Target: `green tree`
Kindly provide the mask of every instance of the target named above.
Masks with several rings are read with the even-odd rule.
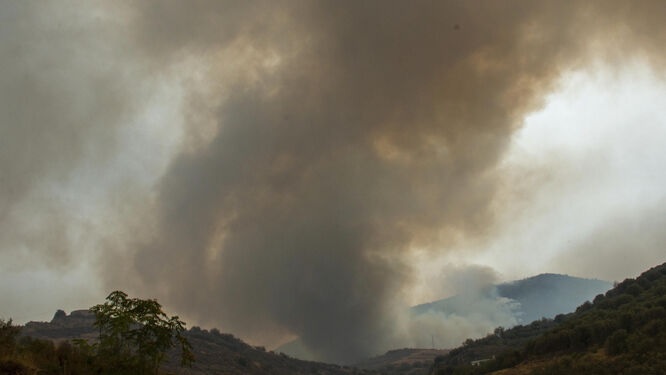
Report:
[[[107,301],[91,308],[96,317],[95,325],[99,330],[99,341],[97,348],[97,359],[100,366],[108,373],[134,373],[143,374],[156,373],[168,350],[179,344],[181,351],[181,365],[190,365],[193,361],[191,346],[183,334],[185,330],[185,323],[176,316],[169,317],[162,311],[162,307],[156,300],[148,299],[128,298],[127,294],[121,291],[114,291],[107,297]]]
[[[10,355],[15,350],[16,340],[21,328],[12,324],[12,318],[7,321],[0,319],[0,357]]]
[[[628,348],[627,341],[628,336],[628,332],[623,329],[619,329],[609,336],[605,343],[605,347],[608,354],[612,356],[618,355],[627,352]]]

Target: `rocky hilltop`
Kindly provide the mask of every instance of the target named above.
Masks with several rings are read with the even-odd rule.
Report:
[[[76,338],[92,338],[97,337],[97,332],[94,327],[95,317],[92,312],[86,309],[82,310],[74,310],[68,316],[65,311],[58,309],[50,322],[29,322],[22,328],[22,335],[45,339],[58,340],[68,340]]]

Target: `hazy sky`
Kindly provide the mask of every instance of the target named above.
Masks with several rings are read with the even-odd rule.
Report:
[[[451,295],[476,282],[487,283],[551,272],[613,280],[631,277],[665,260],[666,231],[666,147],[665,79],[666,5],[663,1],[213,1],[0,1],[0,316],[21,322],[50,319],[55,310],[90,307],[115,289],[158,300],[192,324],[218,327],[257,344],[274,345],[296,335],[325,360],[344,360],[371,353],[396,339],[394,329],[402,307]]]

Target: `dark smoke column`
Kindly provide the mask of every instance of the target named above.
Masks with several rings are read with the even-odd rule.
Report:
[[[141,246],[134,261],[144,282],[182,310],[244,337],[259,340],[287,333],[298,335],[322,360],[346,362],[385,350],[397,337],[393,313],[412,271],[401,261],[415,247],[445,250],[455,239],[482,235],[491,221],[489,206],[497,184],[495,167],[513,130],[519,125],[522,114],[538,105],[538,100],[580,47],[577,40],[562,29],[563,17],[552,17],[553,5],[527,1],[518,7],[492,2],[326,2],[226,4],[198,2],[184,13],[166,3],[159,11],[143,14],[138,32],[165,59],[171,50],[252,50],[257,56],[254,73],[234,81],[216,111],[216,134],[205,146],[185,152],[175,159],[159,185],[159,219],[154,241]],[[557,5],[558,15],[574,15],[568,5]],[[162,35],[165,25],[177,25],[168,37]],[[272,56],[279,56],[274,64],[265,63]]]

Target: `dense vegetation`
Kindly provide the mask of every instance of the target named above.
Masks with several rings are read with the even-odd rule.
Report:
[[[558,373],[562,372],[588,374],[594,373],[603,374],[661,374],[666,373],[666,263],[647,271],[636,279],[627,279],[604,295],[598,295],[593,302],[581,305],[573,316],[565,321],[560,327],[532,342],[526,347],[525,352],[527,356],[541,356],[562,353],[561,358],[551,366],[544,368],[543,373]]]
[[[492,333],[483,338],[475,340],[469,339],[464,342],[462,346],[452,350],[446,355],[437,357],[433,367],[437,374],[470,374],[483,373],[513,365],[521,357],[520,353],[527,343],[559,325],[562,319],[561,314],[556,320],[548,319],[537,320],[527,325],[519,325],[510,329],[498,328]],[[481,361],[477,367],[471,364],[477,361]]]
[[[194,360],[190,344],[184,335],[185,323],[176,316],[169,317],[163,312],[160,304],[154,300],[144,300],[136,298],[129,298],[123,291],[115,291],[108,296],[106,302],[95,306],[90,309],[95,315],[96,319],[94,324],[99,330],[99,341],[89,346],[86,342],[80,342],[81,346],[93,354],[93,359],[99,370],[106,374],[156,374],[168,350],[179,344],[181,356],[181,365],[190,365]]]
[[[20,327],[14,326],[11,321],[0,320],[0,374],[10,374],[14,375],[33,374],[156,374],[168,351],[178,343],[181,350],[181,364],[190,365],[193,360],[190,344],[184,336],[184,324],[177,316],[169,317],[162,311],[160,304],[153,300],[143,300],[129,297],[123,292],[117,291],[110,294],[106,303],[94,306],[91,310],[95,316],[94,326],[99,330],[99,337],[92,342],[82,339],[66,340],[56,343],[52,340],[35,338],[28,336],[19,337]]]
[[[0,320],[0,374],[20,375],[37,373],[44,374],[94,374],[92,354],[89,350],[87,345],[81,345],[83,342],[72,343],[68,341],[63,341],[57,344],[50,340],[33,338],[28,336],[19,337],[20,327],[13,325],[11,320],[7,321]]]
[[[518,365],[530,368],[530,373],[541,374],[661,374],[666,373],[666,263],[646,271],[636,279],[627,279],[605,294],[600,294],[591,302],[584,303],[574,313],[558,316],[553,323],[553,327],[543,334],[527,342],[518,350],[505,350],[501,353],[497,352],[494,359],[473,366],[469,363],[458,363],[452,362],[458,350],[465,352],[465,348],[453,350],[449,358],[439,358],[432,370],[437,374],[481,374]],[[500,335],[470,342],[466,346],[473,347],[487,341],[498,340],[515,331],[511,329]]]

